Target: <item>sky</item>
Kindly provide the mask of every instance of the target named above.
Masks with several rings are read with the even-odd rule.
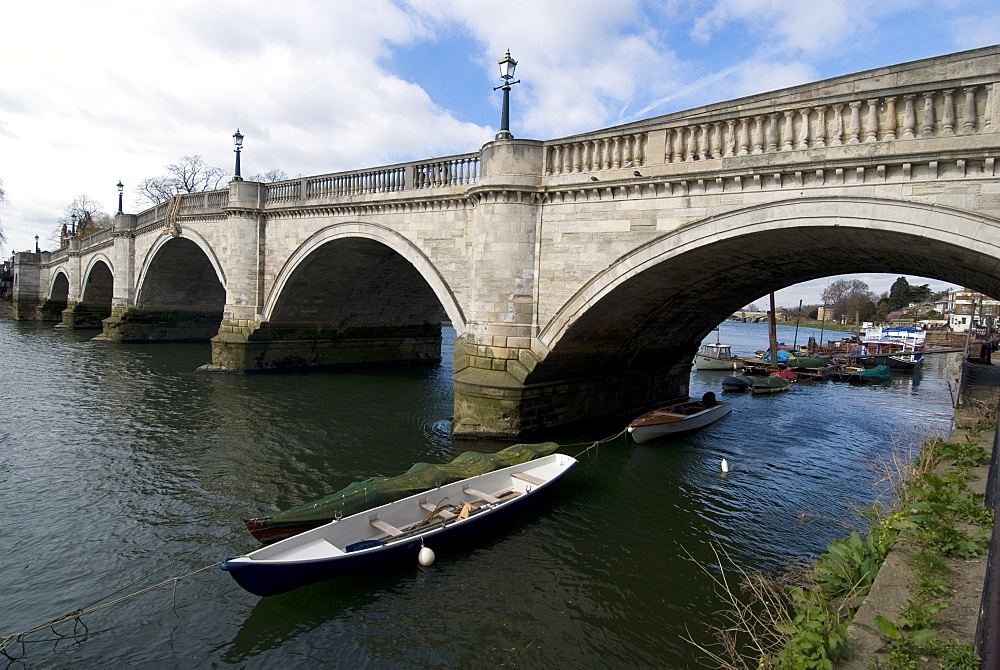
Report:
[[[551,139],[840,75],[1000,43],[1000,3],[977,0],[856,0],[836,3],[775,0],[364,0],[211,0],[87,0],[0,0],[0,179],[7,198],[0,206],[0,227],[7,238],[0,253],[32,249],[37,234],[44,248],[72,200],[84,194],[110,212],[117,210],[117,181],[125,183],[125,212],[143,210],[134,187],[184,156],[200,155],[206,163],[232,171],[234,162],[232,136],[238,127],[245,136],[241,170],[244,177],[278,168],[292,177],[355,169],[477,150],[496,135],[500,117],[499,60],[508,48],[518,64],[511,100],[511,130],[515,137]],[[777,304],[817,303],[828,278],[780,290]],[[876,294],[888,290],[895,276],[863,275]],[[910,283],[948,288],[943,282],[910,277]]]

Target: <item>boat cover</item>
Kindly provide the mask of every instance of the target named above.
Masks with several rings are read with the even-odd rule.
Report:
[[[277,528],[305,523],[328,522],[338,517],[344,517],[391,502],[418,492],[435,488],[444,484],[480,475],[498,469],[524,463],[554,453],[558,446],[554,441],[531,444],[516,444],[495,453],[464,452],[448,464],[415,463],[406,473],[392,477],[375,477],[353,483],[341,490],[314,502],[254,520],[266,528]]]
[[[777,358],[778,362],[785,363],[789,361],[789,359],[793,357],[792,353],[788,351],[779,349],[777,353]],[[762,360],[770,362],[770,352],[766,351],[761,357]]]

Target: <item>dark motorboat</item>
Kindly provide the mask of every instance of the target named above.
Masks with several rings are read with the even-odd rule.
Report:
[[[740,376],[727,376],[722,381],[722,389],[726,392],[745,392],[751,389],[752,383],[752,379],[744,374]]]

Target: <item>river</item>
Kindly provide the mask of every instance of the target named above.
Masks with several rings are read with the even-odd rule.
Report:
[[[949,382],[959,377],[955,355],[928,356],[922,371],[874,388],[808,381],[773,397],[725,396],[735,404],[731,416],[690,436],[638,446],[619,438],[581,456],[581,464],[538,505],[483,538],[441,553],[429,569],[408,563],[334,579],[263,600],[244,591],[214,566],[165,588],[83,617],[82,625],[35,633],[6,651],[26,658],[9,667],[336,667],[405,668],[701,667],[700,655],[684,636],[706,641],[720,601],[704,568],[714,563],[712,546],[722,546],[740,566],[770,572],[821,553],[830,540],[859,525],[851,510],[871,503],[876,476],[870,464],[893,448],[951,428]],[[92,334],[0,319],[0,449],[0,508],[6,513],[2,527],[0,636],[19,632],[68,612],[201,568],[256,547],[239,520],[319,498],[359,478],[400,473],[416,461],[443,462],[468,449],[493,451],[511,442],[452,442],[447,429],[452,410],[450,330],[442,366],[290,375],[238,376],[195,373],[211,357],[208,345],[110,345],[88,341]],[[724,323],[720,337],[742,355],[767,346],[767,324]],[[573,456],[602,435],[567,431],[554,437]],[[723,373],[692,372],[691,395],[719,389]],[[779,339],[792,343],[793,328],[780,325]],[[725,476],[718,465],[724,457],[732,468]],[[818,331],[800,330],[799,344]]]

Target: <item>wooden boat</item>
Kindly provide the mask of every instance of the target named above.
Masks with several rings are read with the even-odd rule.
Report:
[[[416,558],[423,545],[433,549],[444,542],[459,538],[529,504],[536,494],[546,489],[566,474],[578,461],[560,453],[455,482],[343,518],[221,563],[221,569],[228,572],[247,591],[262,596],[277,594],[333,576],[359,570],[404,557]]]
[[[352,483],[346,487],[321,499],[267,516],[245,520],[244,523],[253,536],[265,544],[281,540],[341,518],[424,491],[504,467],[522,464],[536,458],[551,455],[559,446],[554,442],[516,444],[494,453],[464,452],[447,464],[417,463],[404,473],[391,477],[374,477]]]
[[[891,369],[886,365],[879,365],[869,369],[859,370],[852,373],[847,380],[854,383],[879,383],[891,380]]]
[[[644,443],[663,436],[685,432],[702,428],[731,413],[732,407],[730,403],[716,401],[714,393],[707,392],[700,401],[691,401],[660,407],[640,416],[630,423],[627,430],[636,443]]]
[[[744,392],[751,389],[752,379],[744,374],[740,376],[727,376],[722,381],[722,387],[724,392]]]
[[[762,377],[753,377],[751,383],[751,392],[754,394],[760,394],[775,393],[788,390],[792,382],[789,380],[776,375]]]
[[[743,361],[732,355],[731,346],[720,343],[718,334],[719,330],[717,327],[717,342],[714,344],[704,344],[701,351],[695,354],[694,360],[697,370],[735,370],[743,368]]]

